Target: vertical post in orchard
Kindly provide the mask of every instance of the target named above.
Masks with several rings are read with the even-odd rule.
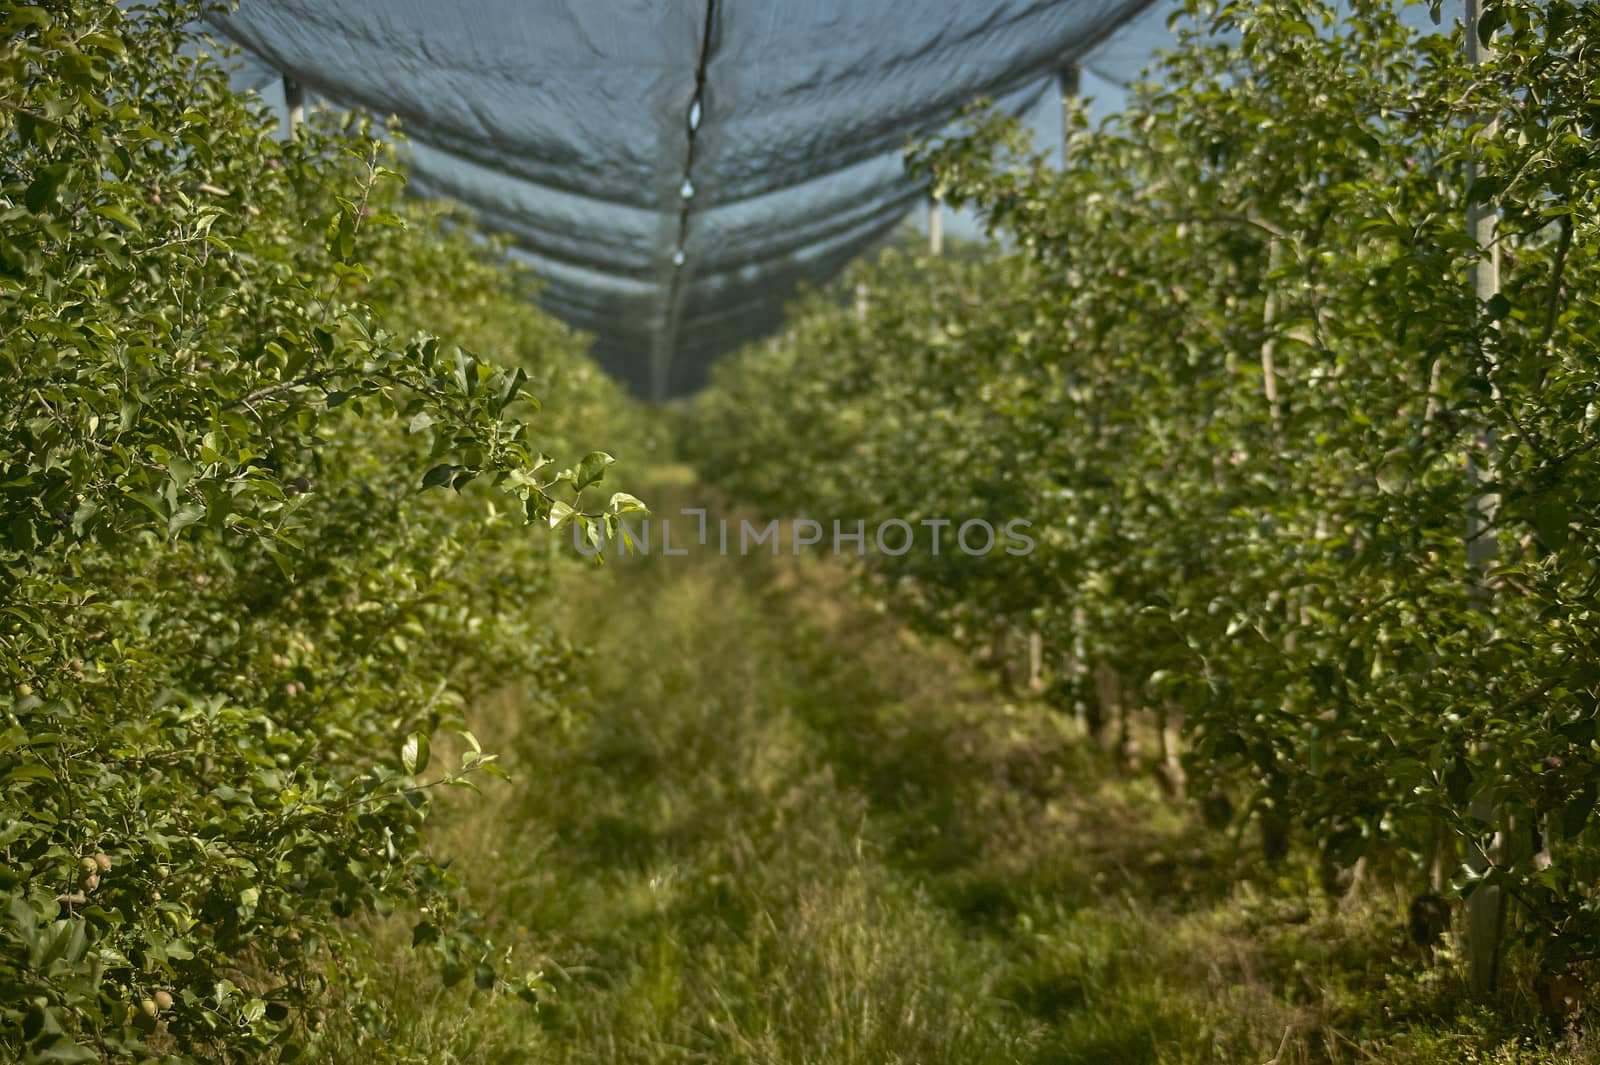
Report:
[[[1077,108],[1081,82],[1080,67],[1075,63],[1067,63],[1058,70],[1061,116],[1061,162],[1064,169],[1068,161],[1073,112]],[[1033,630],[1028,637],[1028,689],[1037,692],[1043,690],[1045,651],[1042,633]],[[1073,646],[1069,660],[1074,671],[1081,669],[1083,649],[1081,630],[1084,620],[1083,609],[1079,606],[1073,610]]]
[[[1505,901],[1501,886],[1481,883],[1466,902],[1466,956],[1470,988],[1475,995],[1486,995],[1495,989]],[[1466,526],[1467,563],[1479,608],[1489,614],[1493,608],[1493,592],[1486,576],[1499,555],[1493,525],[1499,497],[1484,490],[1469,503]],[[1496,242],[1497,211],[1487,203],[1471,202],[1467,209],[1467,231],[1479,249],[1468,269],[1468,281],[1474,297],[1475,313],[1481,314],[1484,304],[1498,293],[1500,286],[1499,252]],[[1505,813],[1492,793],[1485,789],[1473,798],[1468,814],[1494,826],[1497,832],[1487,851],[1473,843],[1468,849],[1467,862],[1474,874],[1482,875],[1504,858],[1511,826],[1504,824]],[[1479,38],[1483,0],[1464,0],[1464,45],[1467,64],[1478,67],[1494,59],[1493,48]],[[1493,476],[1494,435],[1487,429],[1481,430],[1468,460],[1468,478],[1475,487]],[[1468,188],[1477,177],[1477,153],[1474,148],[1467,170]],[[1479,136],[1493,136],[1496,126],[1491,120]]]
[[[1058,75],[1061,103],[1062,164],[1064,168],[1068,160],[1068,153],[1072,127],[1072,117],[1077,105],[1081,90],[1081,70],[1077,63],[1070,63],[1060,68]]]
[[[930,255],[937,256],[941,255],[943,242],[942,233],[942,200],[936,193],[929,198],[928,211],[928,225],[929,251]]]
[[[295,77],[286,73],[283,77],[283,85],[287,115],[287,124],[288,134],[291,139],[295,137],[304,118],[304,93],[302,85]]]
[[[1077,691],[1075,713],[1086,734],[1093,731],[1092,723],[1096,716],[1090,712],[1089,701],[1099,697],[1090,685],[1091,669],[1088,660],[1086,631],[1088,623],[1087,612],[1079,596],[1072,606],[1071,617],[1070,651],[1066,658],[1070,663],[1070,677]],[[1074,113],[1079,104],[1081,89],[1081,69],[1077,63],[1069,62],[1060,67],[1058,71],[1061,117],[1061,166],[1064,171],[1070,163],[1070,144]]]
[[[1278,388],[1276,329],[1278,322],[1278,296],[1275,274],[1283,266],[1283,252],[1280,237],[1270,236],[1267,247],[1267,276],[1263,281],[1265,292],[1263,304],[1263,327],[1266,334],[1261,344],[1260,359],[1263,397],[1266,403],[1273,445],[1280,457],[1285,443],[1282,410]]]

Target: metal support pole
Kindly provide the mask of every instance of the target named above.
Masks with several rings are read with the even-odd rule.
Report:
[[[287,73],[283,77],[283,87],[287,112],[288,134],[291,139],[295,137],[304,118],[304,91],[299,81]]]

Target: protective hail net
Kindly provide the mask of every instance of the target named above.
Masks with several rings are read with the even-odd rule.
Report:
[[[774,327],[798,281],[823,281],[897,225],[923,193],[904,173],[901,152],[909,134],[936,128],[975,95],[988,95],[1017,111],[1053,86],[1056,75],[1147,4],[1147,0],[328,0],[241,0],[236,10],[212,21],[256,58],[335,102],[400,116],[412,139],[414,187],[469,204],[489,228],[507,233],[547,284],[541,298],[553,312],[596,335],[599,360],[640,392],[659,396],[693,389],[714,357]]]

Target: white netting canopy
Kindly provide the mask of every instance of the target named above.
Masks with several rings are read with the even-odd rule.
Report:
[[[213,21],[254,56],[333,101],[400,116],[412,139],[414,186],[471,205],[489,228],[508,233],[547,284],[543,299],[553,312],[596,335],[599,360],[638,390],[660,395],[692,389],[714,357],[774,326],[799,280],[822,281],[896,226],[923,193],[904,173],[900,154],[908,134],[938,127],[972,97],[985,94],[1018,111],[1048,90],[1056,75],[1145,5],[1147,0],[801,0],[240,0],[238,9]]]

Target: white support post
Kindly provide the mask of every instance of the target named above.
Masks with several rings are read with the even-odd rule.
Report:
[[[1058,73],[1061,102],[1062,163],[1064,167],[1068,160],[1068,146],[1070,142],[1072,126],[1072,115],[1081,92],[1081,71],[1079,66],[1074,63],[1062,67]]]
[[[1072,116],[1081,92],[1081,71],[1078,63],[1067,63],[1058,70],[1061,116],[1061,160],[1064,169],[1069,160],[1069,148],[1072,126]],[[1085,632],[1087,625],[1087,613],[1081,605],[1075,605],[1072,610],[1070,661],[1072,665],[1071,674],[1080,691],[1087,690],[1090,671],[1086,658],[1087,637]],[[1080,708],[1080,716],[1086,716]]]
[[[288,134],[291,139],[295,137],[304,119],[304,92],[300,82],[287,72],[283,77],[283,87],[287,112]]]
[[[1499,885],[1479,885],[1466,902],[1466,955],[1470,988],[1475,995],[1487,995],[1495,989],[1504,915],[1505,898]],[[1492,591],[1487,582],[1487,574],[1498,558],[1498,542],[1492,527],[1499,499],[1493,492],[1481,492],[1469,505],[1466,525],[1469,578],[1474,581],[1482,610],[1492,611]],[[1474,204],[1468,206],[1467,227],[1480,252],[1469,266],[1469,282],[1478,310],[1500,290],[1500,265],[1496,234],[1497,212],[1490,204]],[[1495,826],[1495,834],[1487,852],[1476,846],[1469,847],[1468,864],[1475,874],[1483,875],[1496,863],[1506,861],[1511,826],[1505,823],[1506,813],[1492,793],[1482,792],[1471,801],[1470,814]],[[1475,67],[1493,59],[1494,51],[1479,40],[1481,0],[1464,0],[1465,57]],[[1478,439],[1476,452],[1469,457],[1468,476],[1474,485],[1493,478],[1495,442],[1491,433],[1483,430]],[[1476,151],[1467,168],[1468,186],[1477,178]],[[1479,136],[1494,136],[1497,126],[1491,121]]]
[[[942,203],[940,197],[934,196],[929,199],[928,219],[929,253],[933,256],[940,256],[942,252],[943,237],[942,232]]]

